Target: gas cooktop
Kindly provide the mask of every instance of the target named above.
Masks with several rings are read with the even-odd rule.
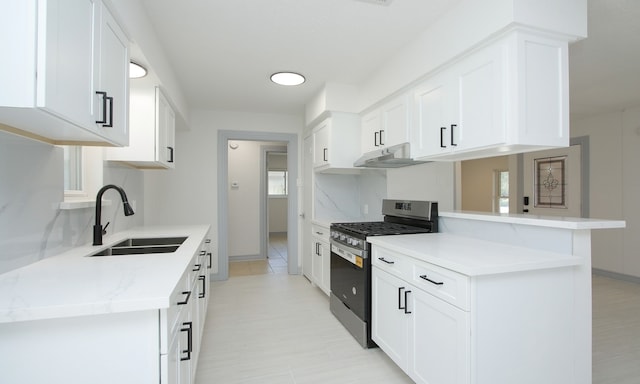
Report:
[[[367,236],[397,235],[404,234],[427,233],[432,231],[431,229],[401,224],[382,221],[377,221],[375,222],[358,222],[336,223],[332,223],[332,228]]]

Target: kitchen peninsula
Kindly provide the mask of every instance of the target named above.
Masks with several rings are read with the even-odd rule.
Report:
[[[440,212],[440,233],[378,237],[372,239],[373,289],[373,339],[417,383],[443,382],[458,383],[571,383],[578,384],[591,382],[592,321],[591,298],[591,229],[624,228],[624,221],[459,212]]]

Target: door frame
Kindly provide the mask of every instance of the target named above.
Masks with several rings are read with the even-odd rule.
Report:
[[[290,175],[295,175],[296,179],[298,174],[298,135],[294,134],[267,132],[220,130],[218,134],[217,152],[218,176],[218,199],[217,203],[218,213],[217,221],[218,225],[218,241],[219,273],[215,276],[215,280],[228,280],[229,265],[228,246],[228,188],[228,140],[264,141],[271,142],[286,142],[288,156],[287,163],[288,170]],[[288,258],[288,274],[299,274],[298,257],[298,222],[297,218],[298,206],[298,188],[290,188],[288,203],[288,222],[287,226],[288,238],[287,244]]]

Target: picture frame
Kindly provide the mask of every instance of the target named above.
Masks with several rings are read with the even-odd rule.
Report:
[[[550,157],[534,159],[534,207],[539,208],[554,208],[567,209],[567,193],[566,168],[567,156],[559,156],[557,157]]]

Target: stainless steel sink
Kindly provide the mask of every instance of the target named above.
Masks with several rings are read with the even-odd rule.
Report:
[[[148,246],[173,245],[181,245],[188,237],[157,237],[155,238],[132,238],[126,239],[112,246],[113,247],[125,247]]]
[[[186,239],[188,237],[161,237],[159,238],[132,238],[124,240],[110,247],[98,252],[91,254],[90,257],[99,256],[109,256],[128,255],[143,254],[166,253],[174,253]]]

